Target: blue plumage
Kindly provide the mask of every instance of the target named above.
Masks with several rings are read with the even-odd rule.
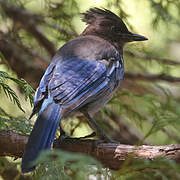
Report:
[[[109,100],[118,88],[122,79],[124,74],[123,47],[127,42],[134,41],[139,41],[146,40],[145,37],[131,33],[120,18],[111,12],[104,9],[93,8],[84,14],[83,20],[89,24],[80,36],[68,42],[58,50],[51,63],[47,69],[36,91],[34,99],[34,108],[31,117],[35,114],[39,112],[39,114],[29,138],[22,160],[22,172],[29,172],[35,168],[31,163],[36,159],[40,152],[45,149],[50,149],[52,143],[57,129],[61,119],[71,114],[71,112],[81,111],[87,118],[91,126],[97,129],[99,134],[108,141],[110,140],[91,117],[96,112]]]
[[[77,58],[73,58],[63,61],[64,62],[59,62],[54,70],[53,75],[49,83],[49,88],[50,96],[54,97],[54,99],[65,106],[68,102],[68,104],[80,93],[84,91],[88,88],[89,85],[91,85],[100,78],[104,76],[106,70],[106,66],[105,65],[98,62],[89,62],[85,60]]]
[[[42,105],[42,107],[39,113],[39,115],[36,121],[30,136],[28,142],[27,146],[22,158],[22,163],[21,167],[23,173],[27,172],[32,171],[35,167],[31,165],[32,161],[36,159],[39,154],[40,151],[44,149],[50,149],[52,143],[54,139],[56,131],[59,125],[61,117],[61,112],[62,108],[58,104],[54,103],[52,98],[47,98],[49,99],[45,99]]]
[[[61,110],[72,106],[68,112],[69,113],[78,108],[83,107],[81,106],[90,101],[88,100],[95,95],[106,89],[105,87],[107,86],[109,81],[109,77],[106,78],[106,73],[107,67],[103,64],[96,61],[95,62],[91,62],[75,57],[77,58],[71,58],[63,61],[59,61],[56,65],[50,65],[46,71],[40,83],[40,85],[36,92],[34,100],[35,108],[36,110],[36,105],[38,106],[40,101],[42,101],[38,117],[32,131],[25,151],[23,156],[22,165],[22,172],[28,172],[34,169],[30,163],[38,157],[39,152],[45,149],[49,149],[52,143],[57,129],[59,124],[62,117]]]

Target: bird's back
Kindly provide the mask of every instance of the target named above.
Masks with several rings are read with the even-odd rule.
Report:
[[[116,47],[109,42],[99,37],[91,35],[84,36],[80,36],[70,41],[58,50],[54,58],[53,57],[53,62],[56,66],[60,65],[61,67],[62,62],[74,57],[74,61],[77,61],[78,59],[82,59],[88,62],[97,62],[104,65],[106,68],[105,73],[103,78],[104,78],[102,90],[98,89],[101,87],[98,84],[97,88],[94,84],[93,90],[83,103],[77,108],[74,108],[74,102],[71,107],[71,105],[66,107],[63,112],[67,112],[65,114],[69,114],[70,111],[77,109],[79,110],[82,107],[92,114],[96,112],[110,99],[117,89],[119,87],[120,81],[123,77],[124,69],[123,63],[123,59],[121,54]],[[90,86],[85,88],[91,88]],[[82,68],[81,72],[84,70]],[[89,72],[85,72],[86,74]],[[76,67],[71,67],[74,68]]]
[[[103,59],[108,61],[108,59],[115,56],[119,53],[115,46],[106,40],[99,37],[98,36],[90,35],[82,36],[82,35],[68,42],[59,49],[53,59],[53,61],[55,60],[56,62],[60,60],[66,60],[70,58],[75,57],[89,61],[99,61]]]

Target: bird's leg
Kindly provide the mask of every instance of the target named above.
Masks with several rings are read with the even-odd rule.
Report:
[[[94,119],[90,116],[88,112],[82,111],[81,111],[88,120],[88,122],[91,128],[96,131],[99,136],[103,138],[103,140],[105,140],[107,142],[113,142],[113,140],[105,134],[105,133],[99,126]]]
[[[62,127],[61,123],[60,126],[60,134],[58,138],[58,139],[62,139],[61,140],[66,138],[70,138],[69,134],[68,136],[67,134]],[[96,136],[96,134],[97,133],[93,132],[92,133],[83,137],[78,138],[81,139],[85,139],[90,138]]]
[[[60,126],[60,134],[58,138],[57,139],[57,140],[62,141],[66,139],[77,139],[81,140],[89,138],[96,136],[96,133],[94,132],[90,134],[83,137],[77,138],[72,138],[68,135],[67,134],[62,127],[61,123]]]
[[[58,139],[62,139],[69,138],[69,137],[65,131],[63,129],[61,123],[60,124],[60,134],[58,138]]]

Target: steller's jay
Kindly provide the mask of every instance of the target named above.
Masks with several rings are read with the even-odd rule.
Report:
[[[50,149],[54,139],[56,131],[60,123],[61,119],[66,117],[72,113],[79,111],[85,115],[89,122],[92,128],[96,129],[98,134],[103,137],[106,141],[110,141],[110,140],[92,118],[92,115],[100,109],[113,95],[118,88],[123,77],[124,72],[123,53],[123,47],[127,42],[148,40],[146,37],[129,32],[125,24],[120,18],[110,11],[106,9],[92,8],[90,10],[83,14],[83,21],[88,24],[87,28],[83,31],[81,35],[74,39],[69,41],[58,50],[51,63],[44,74],[36,91],[34,99],[34,107],[32,115],[39,112],[36,122],[31,133],[22,158],[22,172],[28,172],[34,170],[35,167],[30,163],[38,157],[41,150]]]

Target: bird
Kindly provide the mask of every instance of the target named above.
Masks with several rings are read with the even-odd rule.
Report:
[[[108,9],[94,7],[81,14],[83,15],[82,19],[87,25],[83,32],[77,37],[67,42],[57,51],[50,64],[46,70],[35,93],[34,100],[34,106],[31,117],[37,113],[38,115],[23,154],[21,167],[23,174],[32,171],[36,168],[32,163],[38,156],[41,151],[51,148],[57,129],[61,123],[61,119],[80,112],[87,118],[89,124],[96,132],[100,136],[107,142],[112,141],[98,125],[92,116],[98,111],[110,100],[120,85],[120,83],[123,79],[124,71],[123,48],[126,43],[136,41],[144,41],[148,39],[144,36],[132,33],[129,31],[122,19]]]

